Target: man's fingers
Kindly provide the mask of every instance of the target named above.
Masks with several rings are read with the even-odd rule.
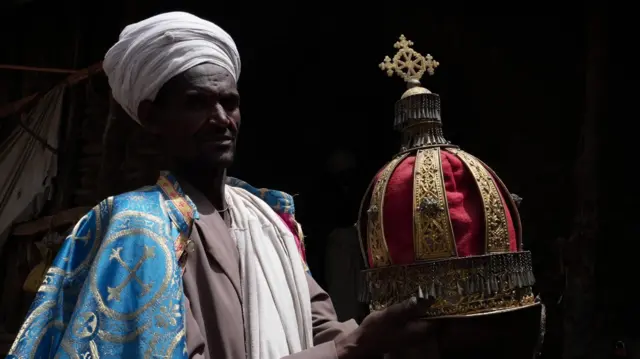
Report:
[[[390,319],[395,320],[405,321],[422,316],[423,316],[428,308],[433,304],[434,300],[431,296],[429,299],[413,297],[405,301],[392,305],[385,310],[385,316],[388,316]]]
[[[419,319],[412,321],[405,327],[406,333],[403,346],[406,350],[403,354],[402,358],[409,359],[436,358],[440,356],[438,349],[437,336],[436,332],[438,325],[442,321],[431,321],[423,319]]]
[[[436,330],[439,322],[436,320],[419,319],[415,319],[407,323],[404,328],[405,335],[413,340],[423,340],[429,337],[432,337]]]

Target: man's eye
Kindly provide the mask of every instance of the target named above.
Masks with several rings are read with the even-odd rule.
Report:
[[[239,104],[239,98],[235,96],[226,96],[228,97],[223,97],[220,102],[220,104],[224,107],[226,111],[232,111],[238,108]]]
[[[209,98],[206,96],[199,94],[191,94],[186,97],[185,106],[189,108],[190,109],[198,109],[205,108],[209,106]]]

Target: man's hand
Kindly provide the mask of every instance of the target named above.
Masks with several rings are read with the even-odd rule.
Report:
[[[425,312],[433,303],[433,299],[412,298],[404,302],[389,307],[384,310],[372,313],[366,317],[360,327],[336,343],[337,350],[339,359],[358,359],[390,352],[409,347],[424,341],[435,329],[435,322],[423,319]]]

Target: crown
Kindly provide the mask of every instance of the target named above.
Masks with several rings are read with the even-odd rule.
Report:
[[[396,74],[407,82],[407,89],[396,103],[394,127],[402,133],[402,152],[417,148],[450,144],[443,135],[440,111],[440,96],[433,93],[421,85],[420,81],[425,74],[434,75],[436,68],[441,64],[429,54],[423,56],[412,48],[414,44],[402,34],[394,46],[399,51],[391,58],[387,55],[379,65],[380,69],[386,72],[389,78]]]
[[[395,47],[399,50],[393,58],[386,57],[379,67],[392,77],[395,72],[408,83],[408,88],[395,105],[395,126],[403,135],[403,149],[376,174],[362,199],[357,227],[363,256],[366,264],[362,300],[368,302],[372,310],[378,310],[415,296],[432,296],[436,301],[424,314],[428,317],[463,317],[499,313],[536,305],[533,293],[534,278],[531,253],[522,249],[522,230],[516,201],[497,174],[481,160],[446,141],[442,134],[439,96],[420,85],[420,80],[425,73],[432,75],[439,64],[431,55],[423,56],[411,48],[412,42],[401,36]]]

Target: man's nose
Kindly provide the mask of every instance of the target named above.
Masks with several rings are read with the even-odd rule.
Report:
[[[220,103],[216,104],[212,110],[210,117],[210,122],[217,125],[226,126],[229,124],[230,120],[224,108]]]

